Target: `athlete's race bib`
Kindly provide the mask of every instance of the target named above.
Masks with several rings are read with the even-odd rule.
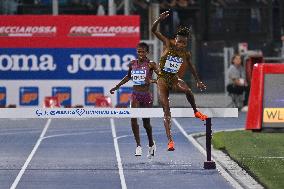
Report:
[[[143,85],[145,84],[146,74],[146,70],[132,70],[131,73],[132,80],[134,85]]]
[[[180,68],[181,64],[183,63],[183,59],[179,57],[169,56],[168,55],[165,63],[165,66],[163,70],[170,73],[177,73]]]

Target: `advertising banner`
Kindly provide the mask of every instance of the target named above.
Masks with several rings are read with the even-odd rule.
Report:
[[[45,96],[57,95],[61,95],[62,99],[62,106],[71,106],[77,104],[94,106],[96,102],[91,102],[85,99],[85,87],[95,88],[102,87],[105,94],[109,96],[108,92],[121,78],[125,76],[128,69],[129,61],[136,58],[136,51],[135,49],[140,37],[139,16],[0,16],[0,75],[1,87],[6,89],[5,103],[8,104],[15,104],[19,106],[41,106]],[[20,91],[20,88],[30,94],[28,89],[32,89],[33,97],[36,92],[37,98],[25,103],[26,93]],[[117,99],[116,95],[112,95],[113,104],[116,104]],[[67,91],[69,98],[64,100],[62,98],[66,97]],[[74,90],[82,87],[82,91]],[[53,91],[60,88],[57,92]],[[60,89],[64,89],[63,93]]]

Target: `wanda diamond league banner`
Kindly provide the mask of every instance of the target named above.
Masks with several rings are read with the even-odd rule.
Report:
[[[45,96],[58,96],[60,100],[60,104],[64,106],[72,106],[80,104],[86,106],[96,106],[94,96],[99,95],[111,96],[114,106],[120,98],[117,94],[112,96],[108,92],[120,79],[124,77],[128,68],[129,61],[137,57],[135,48],[140,39],[139,16],[0,16],[0,84],[1,94],[0,105],[5,107],[5,104],[15,104],[18,106],[42,106]],[[131,86],[130,82],[125,88]]]

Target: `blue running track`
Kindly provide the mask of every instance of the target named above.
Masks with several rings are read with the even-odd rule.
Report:
[[[141,157],[135,157],[134,154],[136,145],[132,133],[129,119],[93,119],[54,119],[50,121],[46,119],[24,119],[20,120],[0,119],[0,189],[16,188],[21,189],[60,189],[138,189],[171,189],[175,188],[182,189],[224,189],[233,187],[223,178],[217,170],[203,170],[203,162],[207,159],[196,148],[180,131],[173,121],[172,130],[177,150],[173,152],[167,152],[167,141],[162,118],[151,119],[154,138],[157,145],[157,152],[155,158],[150,161],[147,157],[148,143],[146,133],[140,120],[140,131],[143,153]],[[238,118],[212,118],[213,130],[244,128],[245,114],[240,114]],[[205,131],[205,123],[193,118],[177,118],[178,122],[188,134]],[[116,140],[118,148],[115,148]]]

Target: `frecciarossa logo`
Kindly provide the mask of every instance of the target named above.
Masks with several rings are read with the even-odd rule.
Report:
[[[55,36],[57,30],[56,26],[14,26],[10,25],[12,26],[0,26],[0,37],[28,37],[39,36],[46,37],[51,36]]]
[[[108,37],[125,36],[123,37],[130,36],[139,36],[139,26],[72,26],[69,32],[69,36],[77,37],[81,36],[96,37]]]
[[[106,37],[127,36],[138,36],[139,34],[139,26],[74,26],[70,28],[69,33],[68,35],[74,37],[79,36],[100,37]],[[55,35],[57,31],[57,27],[55,26],[14,26],[10,25],[12,26],[0,26],[0,37],[18,37],[16,36],[23,37],[44,36],[55,36]]]
[[[116,54],[69,54],[67,60],[65,58],[64,61],[68,63],[66,63],[66,68],[67,72],[71,74],[75,74],[80,71],[126,71],[128,70],[128,65],[131,60],[135,59],[135,55],[131,54],[126,54],[122,55]],[[58,64],[63,64],[53,56],[55,55],[47,54],[11,54],[13,55],[5,54],[0,54],[0,72],[9,72],[13,71],[20,72],[18,71],[27,72],[34,71],[32,72],[43,71],[56,71],[59,66]]]

